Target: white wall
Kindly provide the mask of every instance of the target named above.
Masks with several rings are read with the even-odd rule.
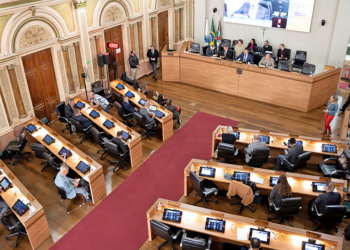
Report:
[[[203,8],[204,1],[206,1],[206,17],[208,17],[210,24],[213,14],[213,9],[215,6],[218,10],[214,16],[215,29],[217,29],[218,20],[221,18],[222,32],[222,38],[234,40],[243,39],[245,47],[248,44],[251,38],[255,38],[258,46],[262,46],[264,41],[268,40],[273,49],[275,56],[280,43],[284,43],[286,48],[291,49],[291,56],[293,59],[297,50],[304,50],[308,52],[307,58],[307,62],[311,63],[316,65],[316,73],[322,72],[325,65],[335,65],[336,61],[341,68],[343,63],[350,35],[350,28],[346,27],[350,22],[350,17],[349,13],[350,5],[350,0],[316,0],[310,33],[283,30],[274,28],[267,28],[263,37],[263,32],[262,27],[239,24],[228,23],[223,21],[223,14],[224,0],[204,0],[202,1],[196,1],[196,7]],[[198,30],[195,34],[195,41],[199,41],[203,44],[204,35]],[[195,22],[195,29],[197,29],[197,25],[202,25],[202,20],[198,20],[196,15]],[[321,26],[321,19],[326,19],[326,26]]]
[[[195,9],[194,14],[195,20],[194,39],[194,40],[196,43],[200,43],[202,47],[203,44],[205,32],[205,28],[206,12],[206,4],[204,0],[195,0]]]

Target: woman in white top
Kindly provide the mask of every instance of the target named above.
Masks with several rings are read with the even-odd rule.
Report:
[[[243,44],[243,40],[241,39],[239,39],[238,42],[237,46],[236,44],[234,48],[235,54],[235,58],[242,54],[244,52],[245,48]]]

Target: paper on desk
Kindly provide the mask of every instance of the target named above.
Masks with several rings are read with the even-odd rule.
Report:
[[[264,178],[260,178],[255,174],[251,174],[251,181],[252,181],[259,184],[263,184],[264,182]]]
[[[247,235],[248,234],[246,229],[244,228],[237,228],[237,239],[240,240],[248,240]]]

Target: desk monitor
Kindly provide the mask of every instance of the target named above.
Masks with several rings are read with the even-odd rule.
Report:
[[[299,145],[303,145],[303,141],[301,140],[296,140],[296,144]],[[291,148],[290,140],[288,140],[288,147]]]
[[[323,192],[325,191],[326,183],[320,182],[312,182],[312,186],[313,192]]]
[[[114,127],[114,123],[107,119],[103,124],[103,125],[109,129],[113,127]]]
[[[234,171],[234,172],[233,176],[234,180],[242,181],[246,180],[250,180],[250,173],[246,172],[244,172]]]
[[[233,133],[238,141],[240,138],[240,132],[233,132]]]
[[[279,177],[276,177],[270,176],[270,184],[268,185],[273,186],[277,185]]]
[[[18,199],[14,205],[13,205],[12,209],[20,216],[21,216],[30,208],[26,205],[25,205],[22,201]]]
[[[90,166],[82,161],[80,161],[76,167],[78,170],[84,174],[85,174],[90,170]]]
[[[261,142],[265,142],[266,144],[270,144],[270,136],[260,135],[260,137],[259,141]]]
[[[146,100],[142,98],[139,102],[140,105],[144,106],[147,101]]]
[[[203,166],[201,166],[199,172],[199,176],[210,177],[216,178],[215,177],[215,175],[216,169],[214,168]]]
[[[131,135],[125,131],[121,131],[123,132],[123,137],[121,138],[125,141],[126,141],[131,138]]]
[[[3,191],[6,192],[11,186],[11,182],[6,178],[8,177],[3,177],[3,178],[0,182],[0,186],[1,186]]]
[[[160,119],[164,116],[166,115],[162,112],[158,110],[157,111],[156,109],[155,116]]]
[[[25,128],[31,133],[32,133],[38,129],[32,124],[30,124]]]
[[[129,98],[135,97],[134,96],[134,94],[132,92],[128,91],[125,95]]]
[[[64,157],[65,154],[66,159],[73,154],[67,149],[68,148],[63,147],[62,148],[59,152],[58,154],[62,157]]]
[[[92,110],[89,115],[93,118],[95,119],[101,115],[97,112],[98,111]]]
[[[52,145],[50,144],[55,142],[55,138],[54,140],[48,133],[43,139],[43,143],[44,141],[48,146]]]
[[[206,230],[210,230],[224,233],[225,231],[225,227],[226,221],[219,219],[211,218],[207,217],[206,220],[205,228]]]
[[[124,85],[123,85],[120,83],[119,82],[116,86],[117,89],[120,90],[121,90],[125,88]]]
[[[306,242],[303,242],[302,245],[302,250],[325,250],[325,245],[321,244],[314,244]]]
[[[86,106],[85,105],[85,104],[79,101],[78,102],[76,105],[77,108],[81,109]]]
[[[337,146],[334,144],[322,144],[322,152],[336,153],[335,154],[337,153]]]
[[[250,227],[249,240],[251,240],[251,238],[259,238],[262,243],[269,244],[270,242],[270,232],[262,230],[251,228]]]
[[[182,211],[177,210],[173,209],[168,209],[166,208],[164,209],[163,218],[161,219],[165,220],[175,222],[181,223],[182,215]]]

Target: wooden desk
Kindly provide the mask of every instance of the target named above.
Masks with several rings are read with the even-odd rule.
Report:
[[[240,139],[235,141],[235,146],[240,150],[252,143],[253,134],[257,133],[261,135],[270,135],[270,144],[266,144],[270,149],[270,158],[277,158],[278,154],[284,154],[284,150],[289,149],[288,146],[284,146],[282,142],[287,142],[292,137],[296,138],[296,140],[302,140],[303,144],[304,152],[312,152],[311,158],[307,163],[313,164],[317,164],[323,162],[323,156],[326,155],[339,156],[346,145],[344,144],[340,144],[340,140],[329,140],[325,139],[302,136],[285,134],[266,131],[253,130],[240,128],[234,128],[234,131],[240,132]],[[218,145],[222,140],[221,136],[218,136],[218,134],[222,134],[226,126],[219,125],[214,131],[212,137],[212,157]],[[337,154],[331,153],[326,153],[322,152],[322,144],[336,144],[338,147]]]
[[[227,242],[235,244],[249,246],[250,242],[249,240],[239,240],[237,237],[237,228],[245,228],[247,232],[247,239],[249,239],[249,229],[252,228],[264,227],[265,229],[278,235],[276,240],[271,232],[270,245],[262,244],[262,249],[291,250],[301,250],[302,242],[311,238],[317,240],[315,243],[326,244],[326,250],[341,250],[343,245],[343,241],[342,237],[335,236],[321,233],[317,233],[297,228],[274,223],[270,222],[262,221],[231,214],[219,212],[214,210],[203,208],[182,203],[165,200],[160,198],[154,204],[147,212],[147,216],[149,239],[151,241],[156,237],[150,225],[150,221],[154,219],[168,225],[179,227],[186,230],[193,231],[209,235],[213,241],[222,242]],[[217,232],[209,230],[205,230],[205,223],[207,217],[222,219],[226,220],[226,229],[224,233]],[[183,211],[181,224],[169,221],[162,220],[163,212],[165,208],[176,209]],[[162,207],[161,211],[157,211],[158,203],[161,203]],[[230,229],[233,223],[234,229]]]
[[[54,130],[47,126],[36,118],[32,119],[23,125],[26,126],[32,124],[38,128],[40,128],[32,134],[27,133],[29,141],[31,137],[35,139],[42,144],[57,157],[63,161],[64,159],[58,153],[62,147],[65,147],[72,152],[72,156],[68,157],[65,163],[73,170],[79,174],[81,178],[85,179],[89,184],[92,197],[94,205],[103,195],[107,194],[106,193],[106,187],[104,179],[103,168],[101,165],[89,157],[87,155],[71,144],[61,136],[57,134]],[[81,173],[81,172],[75,168],[80,161],[90,164],[91,168],[86,174]],[[43,142],[43,138],[48,134],[56,140],[49,146]]]
[[[51,235],[47,220],[42,206],[16,177],[4,163],[0,159],[0,168],[3,173],[0,176],[1,180],[5,175],[12,184],[13,184],[13,188],[8,189],[6,192],[2,191],[0,195],[11,209],[19,198],[25,205],[29,203],[32,205],[30,209],[21,216],[19,216],[13,209],[13,212],[24,226],[27,232],[30,243],[33,249],[37,248]]]
[[[307,112],[323,105],[327,103],[330,95],[335,94],[337,91],[341,68],[333,69],[311,76],[304,75],[294,72],[287,72],[276,69],[262,68],[255,65],[251,65],[236,63],[230,60],[226,60],[216,59],[188,52],[190,46],[190,42],[185,42],[179,52],[179,57],[176,52],[171,57],[168,53],[165,47],[161,53],[164,60],[162,63],[163,76],[163,81],[179,81],[182,83],[230,95],[238,96],[279,106]]]
[[[131,142],[129,144],[129,148],[131,164],[131,168],[135,166],[143,160],[142,146],[140,133],[139,134],[101,109],[99,108],[92,108],[89,102],[85,99],[77,97],[74,100],[76,104],[79,101],[86,105],[84,109],[81,109],[81,113],[101,128],[108,134],[116,138],[118,130],[123,130],[128,133],[132,136]],[[109,129],[102,124],[108,119],[116,126]],[[92,110],[94,110],[100,113],[100,117],[94,119],[89,115]]]
[[[189,177],[192,163],[197,176],[201,165],[212,167],[216,169],[216,174],[214,178],[199,176],[202,179],[212,180],[221,190],[228,190],[228,187],[231,181],[225,179],[221,172],[225,169],[225,173],[233,174],[234,171],[239,171],[251,173],[250,179],[254,181],[254,178],[263,178],[264,180],[263,184],[256,183],[257,188],[259,189],[259,193],[263,195],[267,195],[271,192],[273,187],[269,186],[270,180],[270,176],[280,176],[281,174],[285,174],[292,189],[293,197],[301,197],[303,204],[307,204],[312,198],[316,198],[321,193],[312,191],[312,182],[321,182],[332,181],[340,194],[343,201],[345,197],[344,188],[347,188],[347,180],[345,180],[307,175],[287,172],[276,171],[265,169],[248,167],[237,165],[203,161],[205,160],[192,159],[184,170],[184,195],[188,196],[192,189],[192,184]]]
[[[133,93],[135,97],[129,98],[130,101],[136,105],[139,109],[143,107],[143,106],[139,104],[139,102],[142,98],[148,101],[153,105],[157,106],[157,110],[158,109],[166,115],[161,119],[160,119],[156,117],[154,118],[159,121],[162,127],[162,135],[163,141],[165,141],[170,138],[173,134],[173,113],[163,107],[153,100],[152,100],[143,94],[126,83],[118,79],[111,82],[111,89],[116,92],[122,95],[123,96],[129,91]],[[124,84],[125,88],[121,90],[120,90],[115,87],[119,84],[118,83]]]

